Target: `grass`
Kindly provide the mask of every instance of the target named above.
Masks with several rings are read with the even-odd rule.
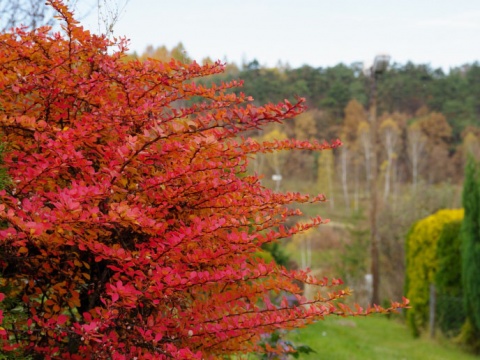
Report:
[[[289,336],[295,343],[308,345],[317,352],[308,355],[302,354],[299,359],[358,360],[457,360],[479,359],[473,355],[467,353],[439,334],[438,339],[423,338],[415,339],[403,323],[394,319],[389,319],[384,316],[371,316],[367,318],[331,318],[292,332]],[[346,209],[341,192],[336,191],[334,209],[328,204],[297,204],[304,214],[304,220],[317,215],[334,220],[331,224],[320,226],[317,233],[310,234],[312,247],[310,268],[325,272],[329,277],[346,276],[339,271],[347,271],[351,274],[364,274],[362,261],[369,256],[368,242],[362,243],[352,236],[359,236],[348,231],[348,225],[357,230],[366,230],[369,238],[368,208],[369,209],[368,197],[362,197],[359,207],[363,212],[362,216],[354,216],[353,209]],[[422,184],[421,200],[411,198],[409,186],[405,186],[394,201],[396,206],[392,208],[390,217],[385,215],[385,222],[381,230],[385,236],[400,241],[413,222],[431,213],[433,209],[458,206],[460,187],[447,184],[434,187]],[[302,238],[294,238],[286,243],[285,250],[291,259],[301,264]],[[282,181],[283,190],[313,193],[316,185],[298,181],[292,182]],[[396,285],[396,289],[403,290],[403,284],[386,277],[382,278]],[[352,244],[355,239],[357,246],[350,247],[349,253],[345,253],[345,244]],[[396,253],[388,255],[394,259]],[[356,301],[355,297],[359,290],[351,297]],[[346,284],[354,289],[354,284]]]
[[[290,339],[296,343],[309,346],[317,352],[307,355],[301,354],[300,359],[313,359],[318,360],[322,359],[335,360],[446,360],[453,359],[458,360],[479,359],[474,356],[463,351],[445,340],[434,340],[427,338],[414,339],[404,324],[394,319],[389,319],[384,316],[372,316],[367,318],[333,318],[318,322],[300,330],[296,330],[290,334]]]

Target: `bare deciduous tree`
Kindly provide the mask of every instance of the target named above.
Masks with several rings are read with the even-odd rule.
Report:
[[[53,25],[55,12],[45,1],[39,0],[0,0],[0,32],[4,32],[14,27],[25,26],[29,29],[34,29],[44,25]],[[119,20],[122,13],[130,0],[95,0],[89,3],[82,3],[80,8],[79,0],[66,0],[79,15],[79,19],[89,16],[95,9],[97,13],[98,31],[109,36],[113,34],[114,26]]]
[[[130,0],[119,0],[115,1],[109,0],[96,0],[96,4],[98,27],[98,31],[110,36],[113,34],[115,24],[119,21],[121,14],[125,9],[129,1]]]
[[[53,9],[46,5],[45,1],[37,0],[0,0],[0,31],[4,32],[12,28],[12,27],[25,26],[31,30],[43,25],[52,25],[53,21]]]

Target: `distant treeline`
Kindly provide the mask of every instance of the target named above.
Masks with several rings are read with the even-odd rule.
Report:
[[[245,81],[244,92],[252,96],[258,104],[281,101],[286,98],[291,100],[295,96],[306,97],[309,108],[321,110],[323,114],[321,128],[328,131],[323,135],[329,137],[338,137],[345,115],[345,108],[350,100],[355,99],[368,109],[370,93],[370,78],[364,75],[362,63],[354,63],[350,65],[340,64],[332,67],[316,68],[307,65],[297,68],[292,68],[281,64],[274,68],[266,68],[260,65],[259,61],[255,60],[240,66],[228,64],[224,73],[210,80],[215,82],[241,79]],[[452,130],[452,143],[458,145],[462,140],[462,134],[468,126],[480,127],[480,63],[465,64],[451,70],[447,73],[440,68],[436,69],[424,64],[414,64],[410,62],[405,64],[394,63],[379,80],[377,98],[378,114],[387,113],[401,113],[413,118],[420,109],[427,108],[431,111],[443,114]],[[132,57],[144,59],[148,57],[166,60],[173,58],[187,62],[191,61],[181,43],[169,51],[164,45],[158,48],[148,47],[142,55],[133,54]],[[203,58],[203,62],[212,60]]]
[[[264,160],[257,158],[253,170],[270,178],[273,173],[280,173],[300,180],[315,181],[324,189],[327,183],[334,183],[331,193],[340,183],[347,208],[352,201],[350,194],[354,188],[354,200],[360,196],[370,176],[380,176],[385,201],[392,195],[392,191],[398,188],[397,184],[412,184],[414,189],[421,183],[436,184],[448,181],[459,183],[463,180],[463,169],[468,152],[480,160],[480,63],[468,64],[452,69],[448,73],[423,64],[394,64],[377,79],[377,141],[372,145],[369,112],[372,80],[363,71],[363,64],[355,63],[348,66],[343,64],[325,68],[316,68],[306,65],[299,68],[292,68],[280,64],[274,68],[263,67],[255,60],[239,67],[235,64],[227,64],[224,72],[206,79],[198,79],[206,85],[234,80],[244,80],[243,92],[253,97],[256,104],[274,103],[299,96],[306,98],[309,111],[277,128],[270,126],[259,132],[247,134],[260,140],[269,140],[281,138],[327,141],[340,138],[344,144],[339,150],[335,151],[331,160],[324,157],[328,154],[292,153],[267,156]],[[173,49],[148,47],[142,55],[133,54],[131,58],[153,58],[168,61],[173,58],[185,62],[192,61],[180,43]],[[370,160],[374,150],[379,164],[378,174],[370,174]],[[325,172],[325,166],[332,168]],[[202,62],[212,62],[208,58]]]
[[[439,69],[433,69],[426,65],[409,63],[405,64],[394,64],[379,80],[377,86],[378,90],[377,97],[378,114],[387,113],[403,113],[412,118],[422,108],[441,113],[445,116],[452,129],[452,141],[457,144],[461,142],[462,134],[467,126],[480,126],[480,65],[478,62],[453,69],[448,74]],[[295,69],[285,68],[261,68],[255,60],[235,73],[226,73],[225,77],[237,77],[245,81],[245,92],[251,95],[260,103],[280,101],[285,98],[291,98],[292,94],[305,97],[310,107],[325,111],[326,123],[339,130],[345,116],[345,108],[350,100],[355,99],[367,109],[370,95],[370,80],[363,74],[361,64],[353,64],[349,66],[342,64],[326,68],[314,68],[307,65]]]

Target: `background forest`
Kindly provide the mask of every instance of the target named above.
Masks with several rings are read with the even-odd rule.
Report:
[[[380,293],[382,299],[399,298],[404,292],[405,264],[404,252],[406,234],[416,221],[440,209],[461,207],[461,189],[467,152],[480,159],[480,63],[465,64],[446,72],[441,69],[433,69],[428,64],[393,63],[377,81],[378,142],[373,150],[370,143],[369,103],[371,92],[371,79],[363,73],[363,63],[343,64],[325,68],[316,68],[306,65],[296,69],[280,63],[274,68],[263,67],[257,59],[239,66],[227,63],[226,72],[210,77],[209,82],[219,83],[234,80],[245,80],[244,92],[252,96],[257,104],[293,99],[294,95],[306,98],[309,110],[294,120],[281,125],[272,125],[251,135],[259,139],[267,140],[291,138],[326,141],[340,138],[344,146],[333,151],[325,151],[320,154],[306,151],[260,155],[253,161],[251,171],[264,175],[264,184],[284,191],[321,192],[327,196],[329,202],[320,207],[304,209],[306,217],[319,213],[333,220],[330,224],[284,244],[275,256],[282,258],[282,251],[290,255],[290,266],[309,267],[319,275],[333,273],[343,278],[355,291],[357,301],[367,303],[370,295],[365,277],[370,271],[368,210],[369,206],[368,177],[377,176],[379,210],[380,264],[381,278]],[[172,49],[148,47],[142,54],[131,54],[132,58],[176,59],[190,63],[185,47],[180,43]],[[378,174],[370,174],[370,160],[375,150],[378,161]],[[272,181],[272,175],[281,175],[281,181]]]

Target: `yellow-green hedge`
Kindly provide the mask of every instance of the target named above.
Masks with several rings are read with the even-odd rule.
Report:
[[[419,335],[421,329],[425,328],[428,321],[429,307],[429,285],[435,282],[435,274],[438,268],[437,249],[437,243],[445,224],[462,220],[464,215],[463,209],[445,209],[416,222],[413,226],[408,235],[406,243],[406,296],[410,301],[412,308],[407,311],[407,321],[414,335]]]

